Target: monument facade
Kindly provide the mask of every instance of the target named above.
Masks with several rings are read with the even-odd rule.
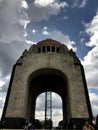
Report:
[[[63,108],[62,106],[63,116],[63,123],[66,124],[74,123],[77,121],[87,118],[92,118],[92,113],[88,92],[85,77],[83,66],[73,50],[69,50],[66,45],[63,44],[57,41],[50,39],[46,39],[36,44],[31,46],[29,50],[25,50],[24,52],[13,67],[13,69],[9,86],[5,103],[2,118],[2,120],[6,120],[6,128],[22,128],[24,122],[29,120],[30,118],[35,117],[35,112],[36,100],[39,95],[44,92],[49,91],[54,92],[60,95],[62,102]]]

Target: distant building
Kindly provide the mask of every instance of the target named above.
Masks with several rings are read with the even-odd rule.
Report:
[[[85,118],[92,118],[92,113],[88,93],[83,67],[80,62],[74,51],[68,49],[67,46],[57,41],[49,39],[46,40],[42,41],[41,41],[36,44],[31,46],[29,50],[25,50],[23,54],[16,63],[13,67],[12,75],[11,78],[8,91],[4,108],[2,118],[2,120],[6,120],[6,128],[22,128],[24,122],[29,120],[30,118],[35,117],[35,110],[36,100],[39,95],[40,94],[46,91],[50,91],[59,94],[62,100],[62,105],[63,105],[62,109],[63,113],[63,124],[78,124],[82,122]]]

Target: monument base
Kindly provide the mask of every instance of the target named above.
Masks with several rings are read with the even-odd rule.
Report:
[[[71,118],[70,120],[70,124],[72,124],[73,128],[78,129],[82,129],[83,126],[86,120],[91,120],[88,118]]]
[[[4,127],[2,128],[9,129],[22,129],[24,124],[25,124],[25,119],[21,118],[13,117],[8,117],[3,120],[4,121],[5,121]]]

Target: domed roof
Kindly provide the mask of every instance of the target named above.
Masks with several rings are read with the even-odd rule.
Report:
[[[55,40],[50,39],[46,39],[46,40],[41,41],[36,44],[37,46],[41,46],[46,45],[44,46],[48,45],[59,46],[63,45],[61,43]]]
[[[46,53],[48,54],[46,55],[53,53],[58,54],[56,53],[61,54],[67,54],[73,57],[74,59],[74,63],[80,63],[80,62],[75,53],[72,49],[70,50],[68,49],[66,45],[59,42],[55,40],[50,39],[46,39],[46,40],[41,41],[36,44],[34,44],[28,49],[30,50],[25,50],[23,53],[23,54],[19,59],[17,62],[18,63],[22,63],[23,57],[27,55],[29,55],[33,53],[33,54],[36,53],[34,54],[39,53],[45,54]]]

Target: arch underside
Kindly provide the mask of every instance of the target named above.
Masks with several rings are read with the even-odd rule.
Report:
[[[43,70],[39,70],[31,74],[29,78],[29,89],[27,111],[27,120],[33,117],[35,117],[35,113],[36,101],[37,97],[42,93],[48,91],[54,92],[60,95],[60,96],[62,100],[62,104],[63,118],[64,123],[68,123],[68,121],[70,117],[70,108],[69,103],[70,105],[69,101],[68,86],[68,82],[66,76],[61,72],[57,70],[53,69],[41,69]]]

